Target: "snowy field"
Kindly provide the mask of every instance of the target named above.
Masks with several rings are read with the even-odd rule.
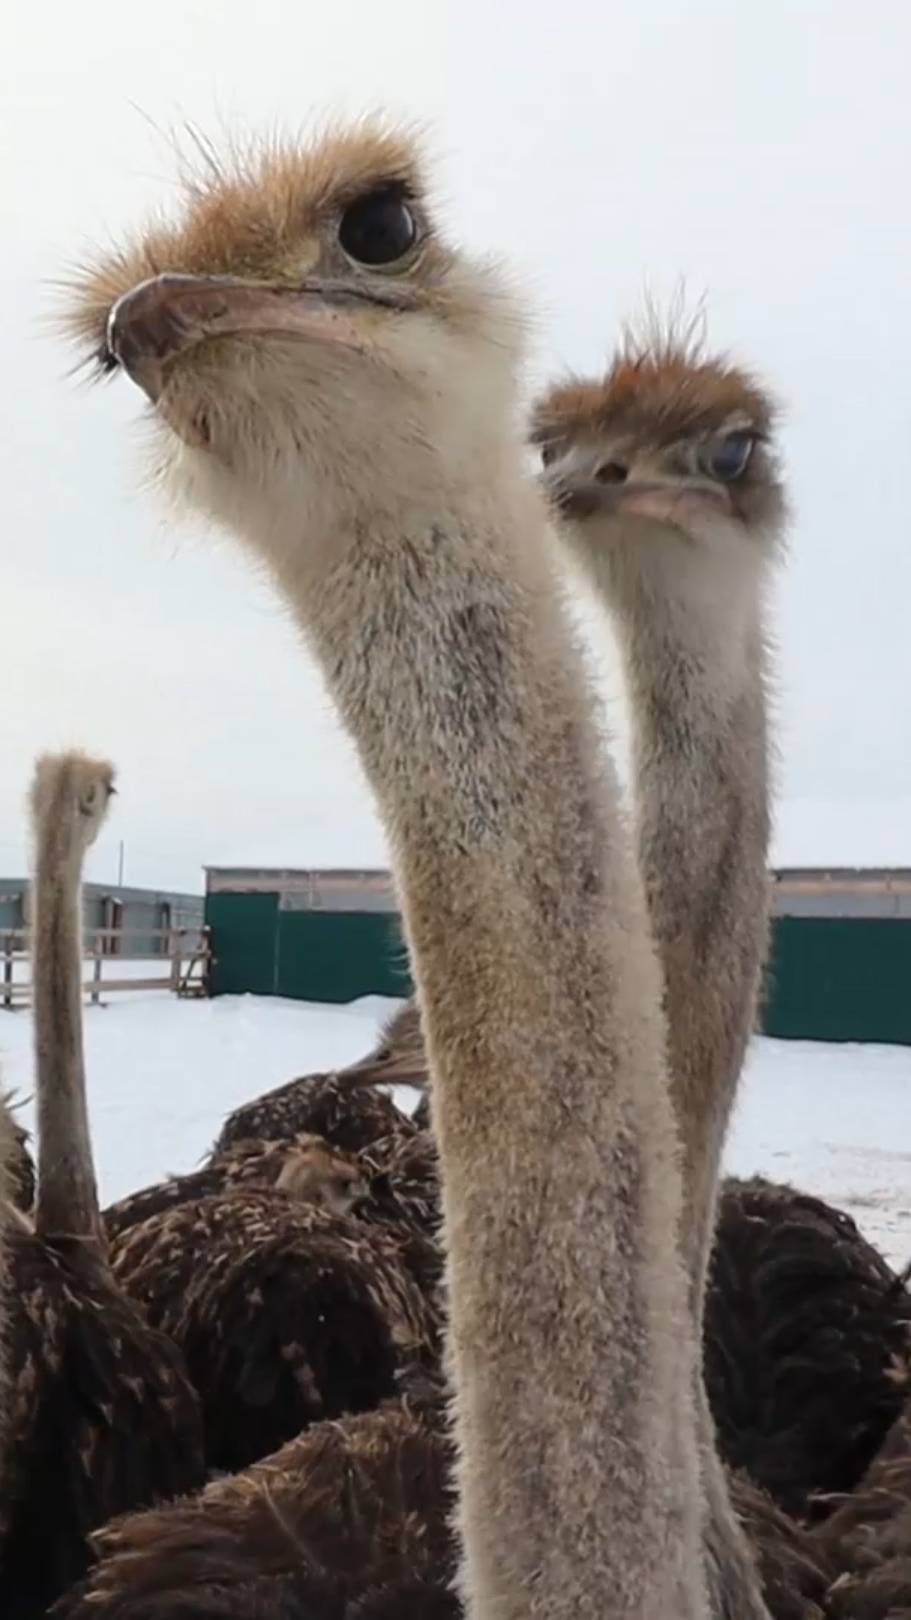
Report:
[[[249,996],[182,1002],[166,992],[122,992],[84,1013],[92,1123],[103,1200],[109,1202],[168,1173],[192,1170],[209,1147],[225,1114],[238,1104],[296,1075],[336,1068],[367,1053],[382,1018],[395,1004],[374,997],[339,1008]],[[898,1266],[911,1261],[911,1048],[830,1045],[757,1039],[752,1049],[725,1164],[732,1174],[761,1173],[817,1193],[852,1213],[867,1236]],[[29,1098],[32,1088],[30,1013],[0,1011],[0,1065],[4,1087]],[[410,1110],[417,1094],[404,1088],[398,1100]],[[32,1124],[31,1102],[22,1114]]]

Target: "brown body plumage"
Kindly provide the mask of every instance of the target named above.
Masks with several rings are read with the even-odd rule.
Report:
[[[818,1517],[827,1510],[827,1503],[812,1498],[854,1489],[903,1408],[911,1378],[911,1297],[904,1282],[861,1235],[852,1219],[820,1199],[756,1179],[726,1184],[721,1198],[705,1312],[705,1374],[723,1454],[731,1465],[745,1470],[791,1514]]]
[[[192,1489],[203,1481],[199,1408],[179,1353],[168,1339],[152,1329],[114,1281],[100,1232],[85,1105],[81,1031],[81,908],[79,880],[84,851],[98,830],[111,790],[111,767],[72,754],[39,762],[32,799],[36,842],[36,867],[33,894],[33,968],[38,1109],[38,1190],[34,1232],[21,1220],[8,1225],[9,1321],[12,1385],[1,1514],[0,1608],[5,1620],[33,1616],[82,1572],[88,1560],[87,1535],[114,1515]]]
[[[250,1139],[268,1141],[281,1140],[300,1133],[313,1133],[343,1152],[356,1152],[395,1132],[406,1136],[415,1128],[409,1119],[384,1092],[359,1085],[343,1071],[335,1074],[305,1076],[286,1083],[238,1108],[226,1119],[212,1151],[211,1162],[216,1164],[225,1152]]]
[[[181,1348],[202,1402],[208,1465],[223,1469],[240,1468],[274,1450],[312,1422],[374,1407],[394,1390],[397,1370],[435,1355],[439,1322],[411,1274],[404,1243],[391,1231],[368,1227],[274,1189],[245,1188],[176,1205],[129,1229],[112,1243],[111,1258],[118,1283]]]
[[[226,1614],[246,1616],[245,1595],[266,1579],[284,1578],[303,1572],[340,1583],[343,1602],[363,1596],[372,1588],[421,1579],[444,1586],[455,1572],[456,1552],[449,1523],[451,1457],[434,1388],[431,1398],[398,1398],[373,1411],[312,1428],[269,1458],[237,1475],[214,1482],[197,1498],[112,1525],[96,1539],[102,1560],[84,1588],[61,1606],[59,1615],[76,1620],[97,1612],[109,1620],[144,1620],[150,1612],[165,1620],[205,1610],[209,1592],[227,1595]]]
[[[396,1146],[417,1135],[410,1123],[384,1095],[352,1089],[335,1076],[311,1076],[266,1095],[231,1117],[206,1168],[139,1191],[105,1213],[116,1275],[123,1286],[182,1349],[203,1402],[208,1465],[221,1469],[241,1467],[274,1450],[313,1421],[371,1408],[391,1393],[400,1367],[438,1354],[439,1304],[429,1285],[439,1277],[439,1251],[403,1218],[404,1202],[391,1191],[401,1175],[391,1170]],[[335,1148],[311,1131],[285,1134],[301,1118],[347,1143],[368,1143],[379,1150],[369,1157]],[[274,1134],[254,1142],[235,1133],[254,1124]],[[355,1209],[368,1220],[343,1219]]]
[[[177,1620],[209,1614],[208,1602],[222,1601],[225,1615],[242,1616],[252,1596],[300,1579],[321,1620],[354,1620],[361,1604],[389,1620],[430,1620],[440,1612],[462,1620],[450,1588],[459,1555],[451,1524],[453,1448],[446,1431],[444,1390],[432,1378],[406,1379],[406,1393],[375,1412],[315,1427],[270,1458],[239,1475],[212,1483],[198,1498],[123,1520],[95,1537],[102,1561],[84,1585],[59,1607],[59,1620],[87,1620],[95,1613],[107,1620]],[[753,1547],[772,1620],[821,1620],[836,1567],[820,1547],[745,1478],[732,1479],[733,1502]],[[270,1620],[279,1620],[281,1610],[267,1610]]]
[[[28,1213],[34,1204],[36,1182],[34,1161],[30,1148],[30,1133],[16,1118],[16,1105],[13,1095],[0,1098],[0,1112],[6,1116],[5,1131],[7,1141],[6,1194],[20,1211]]]
[[[369,1179],[369,1195],[356,1207],[359,1220],[390,1228],[400,1236],[405,1260],[422,1291],[436,1304],[442,1282],[444,1257],[441,1235],[442,1211],[437,1147],[430,1129],[422,1129],[409,1136],[394,1135],[371,1144],[361,1157]]]
[[[829,1620],[908,1620],[911,1615],[911,1401],[907,1400],[861,1482],[845,1500],[829,1502],[832,1513],[815,1532],[816,1544],[841,1572],[831,1591],[827,1613]]]
[[[172,1177],[128,1195],[103,1211],[102,1217],[109,1240],[121,1237],[129,1229],[178,1205],[245,1187],[276,1187],[305,1202],[319,1205],[345,1215],[366,1192],[364,1171],[355,1156],[330,1147],[321,1136],[302,1132],[294,1136],[272,1140],[240,1140],[222,1151],[204,1169]]]
[[[903,1406],[911,1359],[911,1294],[849,1216],[824,1201],[792,1187],[755,1178],[721,1181],[704,1323],[705,1376],[722,1458],[732,1469],[744,1472],[790,1514],[818,1517],[827,1510],[822,1497],[854,1489]],[[423,1130],[370,1144],[363,1156],[372,1194],[359,1209],[360,1218],[403,1224],[421,1237],[413,1267],[425,1286],[434,1287],[441,1273],[442,1251],[428,1239],[439,1230],[439,1171],[429,1124],[429,1092],[411,1120]],[[410,1083],[430,1085],[415,1003],[410,1002],[398,1013],[407,1031]]]

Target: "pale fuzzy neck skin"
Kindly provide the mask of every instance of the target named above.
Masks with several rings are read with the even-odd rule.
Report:
[[[765,651],[762,617],[766,567],[774,548],[763,540],[720,534],[703,548],[656,523],[611,520],[609,532],[597,521],[567,526],[568,537],[612,615],[621,646],[632,707],[636,812],[639,859],[664,977],[671,1087],[685,1152],[686,1242],[697,1342],[701,1341],[702,1301],[712,1243],[721,1153],[756,1006],[767,939],[769,805]],[[750,1555],[731,1511],[704,1390],[699,1393],[708,1512],[707,1551],[714,1612],[737,1620],[766,1615]]]
[[[81,872],[84,853],[68,803],[50,803],[35,826],[35,863],[32,893],[32,960],[38,1140],[35,1229],[43,1238],[78,1237],[94,1247],[102,1237],[87,1110],[82,1021],[82,923]]]
[[[753,1029],[768,932],[768,879],[769,803],[765,644],[762,623],[766,565],[772,548],[737,534],[729,545],[697,545],[658,524],[632,520],[598,544],[597,524],[580,527],[576,543],[618,630],[632,707],[637,840],[650,914],[665,981],[671,1083],[683,1142],[689,1261],[699,1288],[709,1252],[721,1151],[747,1044]]]
[[[289,473],[243,489],[209,457],[188,477],[198,500],[222,514],[269,564],[305,632],[376,795],[389,839],[427,1038],[442,1172],[465,1596],[473,1620],[704,1619],[708,1611],[701,1566],[698,1467],[694,1411],[695,1353],[677,1244],[682,1193],[676,1140],[664,1069],[659,976],[614,782],[600,759],[586,676],[555,583],[549,530],[540,498],[524,474],[520,448],[481,420],[466,463],[411,441],[370,462],[376,417],[350,465],[365,477],[359,511],[350,484],[311,491],[302,467],[294,494]]]

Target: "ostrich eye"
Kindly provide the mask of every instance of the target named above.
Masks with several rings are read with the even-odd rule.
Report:
[[[702,469],[711,477],[721,482],[729,483],[739,478],[746,469],[753,451],[755,440],[753,435],[746,431],[735,431],[712,441],[705,448],[701,457]]]
[[[370,193],[351,203],[342,215],[338,232],[339,243],[350,260],[366,266],[389,266],[402,259],[416,243],[418,234],[415,218],[399,187],[389,186]]]
[[[549,466],[556,459],[557,453],[557,445],[550,443],[545,443],[539,446],[539,450],[541,462],[544,467]]]

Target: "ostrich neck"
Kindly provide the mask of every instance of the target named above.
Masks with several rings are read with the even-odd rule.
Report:
[[[32,915],[34,1028],[37,1089],[38,1145],[36,1231],[47,1239],[68,1236],[99,1241],[100,1223],[87,1111],[83,1049],[81,980],[82,969],[81,856],[68,831],[50,811],[38,829]]]
[[[713,558],[679,557],[679,543],[667,552],[636,553],[650,541],[631,537],[625,556],[621,545],[592,559],[594,576],[618,627],[632,709],[637,838],[650,915],[664,977],[672,1091],[684,1145],[690,1265],[698,1290],[708,1253],[721,1151],[748,1039],[752,1030],[768,926],[767,860],[769,829],[765,655],[760,615],[762,579],[756,564],[716,568]]]
[[[684,1147],[685,1241],[696,1343],[700,1345],[706,1269],[711,1255],[721,1151],[754,1013],[767,932],[767,850],[769,829],[764,654],[760,617],[760,579],[752,575],[694,579],[695,590],[681,591],[681,578],[660,568],[678,557],[678,545],[656,557],[641,553],[642,536],[627,536],[582,556],[617,625],[631,698],[639,860],[664,978],[671,1088]],[[702,1378],[696,1384],[705,1503],[704,1549],[712,1612],[720,1620],[769,1620],[752,1557],[732,1509]]]
[[[399,527],[371,527],[333,548],[340,560],[303,593],[292,569],[278,570],[361,756],[387,830],[428,1043],[443,1192],[465,1590],[471,1614],[484,1620],[596,1614],[702,1616],[694,1425],[688,1390],[695,1358],[687,1338],[685,1282],[675,1256],[681,1187],[661,1053],[658,979],[614,786],[600,766],[585,676],[544,557],[544,514],[519,475],[497,502],[486,489],[482,515],[456,499],[419,527],[404,509]]]

